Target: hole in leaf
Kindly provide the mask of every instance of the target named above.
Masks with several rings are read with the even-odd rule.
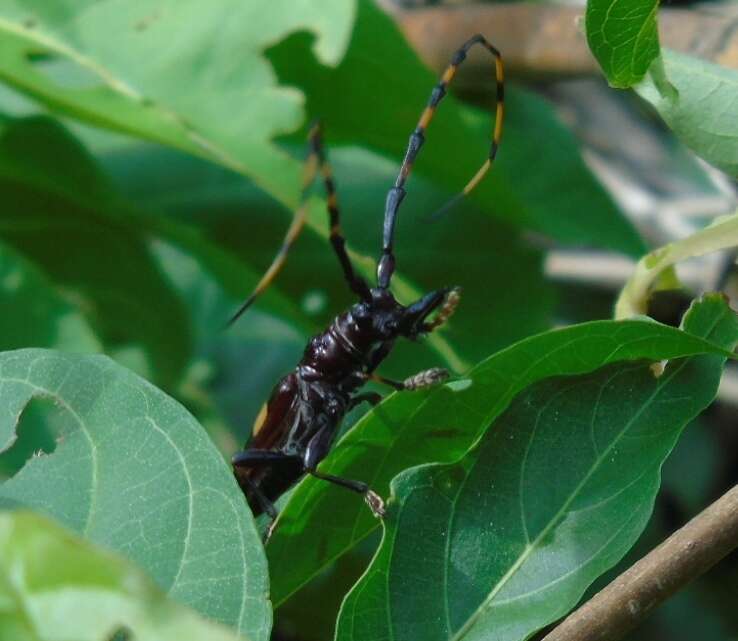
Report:
[[[28,460],[40,454],[51,454],[56,448],[55,431],[53,427],[55,420],[54,414],[59,414],[59,410],[50,399],[42,398],[34,398],[26,405],[16,429],[16,439],[8,449],[0,453],[0,478],[10,478],[22,469]]]
[[[108,641],[133,641],[134,639],[132,632],[126,626],[121,626],[116,629],[108,639]]]

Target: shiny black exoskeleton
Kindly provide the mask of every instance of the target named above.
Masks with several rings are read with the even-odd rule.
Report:
[[[247,449],[233,456],[236,476],[255,514],[265,511],[275,516],[271,503],[307,472],[364,494],[375,513],[382,514],[382,502],[364,483],[321,474],[315,468],[329,451],[344,415],[363,400],[374,404],[380,397],[374,393],[356,394],[357,390],[370,379],[378,380],[399,389],[415,389],[446,379],[446,370],[432,369],[401,383],[373,376],[375,369],[388,354],[399,336],[414,339],[431,330],[442,316],[447,317],[458,300],[457,290],[441,290],[431,293],[409,307],[400,306],[389,291],[376,288],[371,291],[369,300],[360,302],[334,320],[327,330],[311,339],[298,366],[279,382],[256,422]],[[440,306],[441,310],[432,323],[425,319]]]
[[[374,372],[391,350],[397,338],[417,339],[442,325],[454,311],[459,301],[459,288],[446,288],[433,291],[409,306],[400,305],[390,290],[390,282],[395,269],[394,232],[399,208],[405,195],[404,186],[414,161],[425,139],[424,132],[458,67],[473,44],[481,44],[495,56],[498,83],[496,125],[488,159],[461,193],[466,194],[479,182],[492,163],[500,140],[503,111],[502,64],[499,53],[481,36],[474,36],[458,51],[434,91],[412,136],[396,182],[388,193],[385,210],[382,253],[377,266],[377,287],[371,288],[355,273],[341,233],[334,181],[322,147],[319,126],[312,127],[304,191],[310,186],[319,171],[325,182],[330,220],[330,240],[351,290],[360,298],[348,311],[338,316],[325,331],[311,339],[295,369],[280,380],[256,419],[251,437],[244,450],[233,456],[234,473],[255,515],[266,511],[272,519],[267,538],[277,516],[273,502],[305,474],[340,485],[363,495],[375,515],[382,516],[385,508],[381,498],[362,481],[342,478],[319,472],[317,466],[330,450],[343,418],[350,409],[365,401],[374,404],[381,399],[377,393],[359,393],[360,388],[370,379],[400,390],[417,389],[445,381],[448,372],[439,368],[428,369],[399,383],[379,376]],[[281,250],[253,293],[230,321],[235,321],[275,277],[284,263],[287,253],[304,225],[307,208],[303,205],[296,214]]]

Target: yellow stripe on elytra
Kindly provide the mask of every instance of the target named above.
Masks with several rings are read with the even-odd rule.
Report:
[[[267,403],[264,403],[261,407],[259,412],[254,422],[252,429],[252,436],[257,435],[264,426],[266,422],[267,414]]]

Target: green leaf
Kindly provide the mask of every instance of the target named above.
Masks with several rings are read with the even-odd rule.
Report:
[[[660,67],[655,65],[648,77],[635,88],[641,96],[653,105],[678,138],[705,160],[733,176],[738,173],[738,75],[736,71],[689,56],[664,49],[662,53],[663,73],[659,74]],[[668,82],[662,77],[664,72]]]
[[[59,294],[44,274],[22,256],[4,244],[0,243],[0,295],[4,312],[0,316],[0,351],[21,347],[55,347],[63,350],[83,352],[98,352],[101,347],[92,330],[82,315]]]
[[[658,8],[658,0],[588,0],[585,18],[587,42],[611,86],[619,88],[629,88],[643,79],[652,63],[658,56],[660,51],[656,16]]]
[[[131,4],[111,1],[82,0],[62,10],[54,3],[5,0],[0,7],[0,78],[17,89],[72,117],[172,146],[213,161],[243,173],[288,206],[295,206],[299,190],[299,165],[271,142],[274,135],[296,129],[301,119],[301,95],[278,85],[261,50],[297,29],[309,29],[318,39],[313,51],[324,64],[335,64],[343,53],[354,13],[354,3],[335,0],[294,3],[290,0],[265,3],[229,0],[215,4],[188,0],[162,0]]]
[[[131,563],[80,539],[51,521],[36,514],[20,511],[0,513],[0,615],[3,638],[15,641],[68,641],[108,641],[117,631],[124,630],[138,641],[182,641],[207,639],[211,641],[236,641],[240,637],[225,628],[206,621],[187,609],[170,601],[148,577]]]
[[[645,249],[641,239],[586,167],[572,134],[560,124],[549,104],[530,93],[510,86],[506,90],[506,116],[503,140],[494,168],[470,197],[488,213],[517,225],[533,228],[566,243],[596,245],[640,256]],[[347,54],[333,70],[322,66],[310,54],[308,37],[294,36],[268,53],[283,84],[300,87],[306,95],[308,114],[324,121],[327,142],[358,144],[401,159],[410,136],[438,78],[424,67],[408,45],[394,21],[372,2],[361,1]],[[486,158],[494,113],[493,103],[483,110],[463,106],[452,96],[446,96],[427,132],[427,138],[414,169],[438,186],[457,194]],[[415,179],[410,178],[406,203],[417,197]],[[494,61],[490,58],[489,90],[494,86]],[[379,218],[384,200],[375,203]]]
[[[422,466],[406,472],[392,482],[393,495],[382,546],[368,571],[343,602],[336,639],[496,639],[500,641],[525,639],[572,608],[595,578],[618,561],[637,539],[649,519],[660,481],[660,468],[687,422],[708,405],[717,392],[725,356],[720,355],[706,355],[672,361],[658,379],[647,363],[612,364],[587,375],[552,378],[535,384],[515,399],[468,454],[455,464]],[[685,330],[730,349],[738,339],[738,319],[719,296],[693,306],[686,318]]]
[[[505,409],[515,395],[538,380],[552,376],[585,373],[614,362],[647,359],[651,361],[703,353],[722,353],[719,348],[685,332],[650,321],[632,320],[628,321],[597,321],[555,330],[526,339],[492,356],[478,365],[464,378],[432,391],[394,394],[358,422],[321,466],[322,471],[365,481],[381,495],[388,495],[391,479],[406,468],[430,462],[451,462],[461,457]],[[272,598],[278,605],[327,565],[370,533],[378,524],[364,504],[342,488],[333,488],[320,481],[306,479],[298,485],[286,507],[267,549],[272,579]],[[291,553],[296,549],[300,550],[298,557]]]
[[[615,319],[628,318],[637,315],[646,315],[649,295],[654,285],[660,279],[664,281],[664,285],[673,288],[677,285],[675,275],[671,269],[678,262],[708,253],[738,246],[738,213],[718,218],[712,224],[682,240],[674,242],[650,252],[639,261],[633,274],[628,280],[622,290],[615,307]]]
[[[177,379],[189,358],[190,344],[188,321],[184,308],[150,255],[147,236],[122,210],[122,202],[87,153],[67,131],[52,119],[38,117],[20,120],[0,119],[0,187],[5,203],[0,219],[0,236],[41,267],[57,286],[62,287],[83,311],[108,348],[140,342],[150,356],[157,381],[170,385]],[[12,347],[27,346],[17,342]]]
[[[175,599],[216,620],[230,624],[255,639],[267,639],[271,615],[267,593],[267,573],[263,550],[247,506],[230,470],[199,425],[179,404],[135,375],[102,356],[74,356],[46,350],[22,350],[0,354],[0,404],[5,410],[0,418],[0,444],[12,441],[22,410],[35,396],[52,400],[58,409],[59,443],[53,454],[32,458],[16,476],[0,485],[0,499],[7,505],[21,505],[47,513],[90,540],[120,552],[141,565]]]

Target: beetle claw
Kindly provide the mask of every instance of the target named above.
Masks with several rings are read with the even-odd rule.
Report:
[[[385,517],[385,505],[382,498],[372,490],[368,490],[365,495],[365,500],[375,517],[380,518]]]

